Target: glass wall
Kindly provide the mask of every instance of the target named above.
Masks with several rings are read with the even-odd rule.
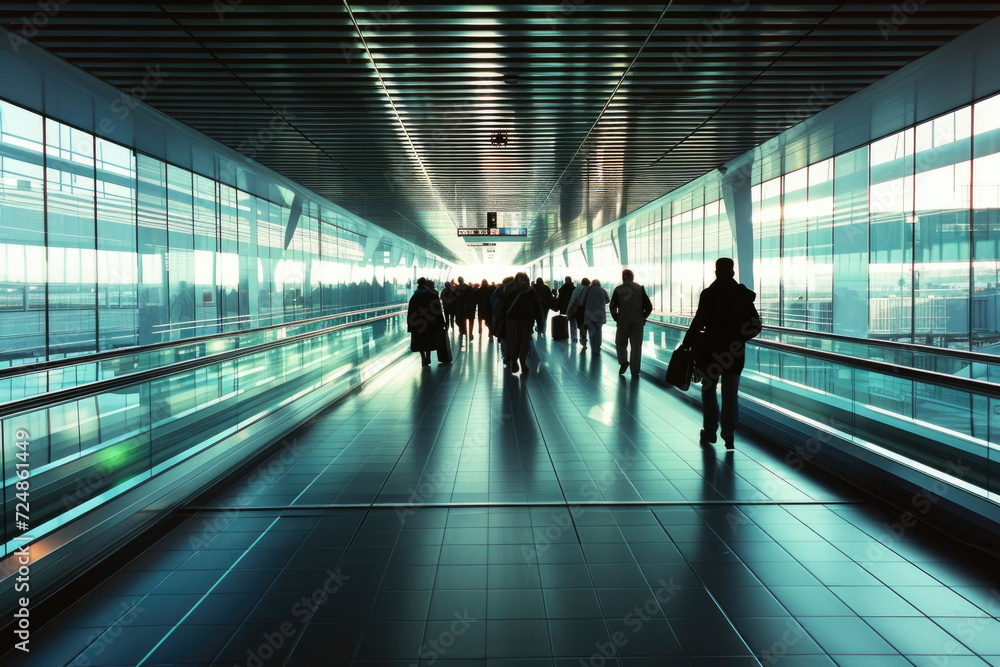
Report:
[[[45,177],[42,156],[45,147],[42,118],[23,109],[6,105],[0,109],[0,223],[0,353],[0,364],[20,363],[22,359],[44,358],[47,352],[48,334],[46,324],[44,181]]]
[[[408,243],[383,232],[381,244],[366,258],[367,223],[276,185],[281,201],[264,199],[0,100],[0,365],[12,365],[310,318],[407,301],[418,273],[440,280],[446,272],[445,264]]]
[[[997,343],[996,333],[998,329],[998,300],[1000,296],[1000,130],[1000,95],[973,105],[973,125],[971,205],[973,293],[971,319],[971,332],[974,347],[979,348]]]
[[[765,325],[987,352],[1000,351],[1000,94],[908,128],[845,153],[764,180],[759,165],[750,186],[753,270],[758,307]],[[734,236],[724,200],[707,196],[719,190],[717,175],[680,193],[665,196],[610,227],[625,226],[628,246],[627,261],[659,310],[670,315],[692,316],[701,290],[714,279],[714,260],[721,256],[738,257]],[[602,250],[618,241],[604,229],[565,248],[568,262],[560,262],[563,251],[554,252],[559,275],[565,269],[576,278],[591,274],[617,276],[623,264],[615,253]],[[594,267],[578,249],[585,242],[594,243]]]

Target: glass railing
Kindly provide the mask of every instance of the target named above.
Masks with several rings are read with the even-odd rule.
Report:
[[[42,362],[0,369],[0,405],[5,403],[98,381],[118,377],[272,341],[290,338],[300,334],[321,330],[384,315],[400,313],[406,309],[406,304],[396,304],[374,308],[340,313],[303,320],[138,347],[117,349],[93,355]]]
[[[740,386],[741,393],[793,414],[812,425],[818,433],[828,433],[911,467],[941,481],[1000,503],[1000,386],[994,383],[1000,372],[987,355],[950,350],[937,350],[924,346],[856,340],[822,334],[765,328],[762,334],[747,345],[746,363]],[[690,319],[660,315],[650,320],[659,326],[647,327],[644,353],[665,366],[674,349],[680,345]],[[803,450],[793,454],[806,460],[815,455],[816,443],[803,443]]]
[[[83,384],[79,373],[47,393],[0,405],[0,431],[3,447],[5,519],[3,536],[6,554],[25,544],[14,537],[35,540],[91,509],[119,495],[293,401],[321,388],[325,395],[351,389],[404,351],[406,334],[402,306],[344,315],[340,323],[301,322],[182,343],[166,348],[119,355],[96,362]],[[30,502],[30,524],[19,524],[18,494],[27,491]]]
[[[993,382],[1000,381],[1000,356],[918,344],[884,341],[779,327],[766,326],[756,341],[774,341],[812,350],[834,353],[858,359],[879,361],[898,366]],[[658,323],[689,327],[691,317],[658,313],[654,313],[650,319]]]

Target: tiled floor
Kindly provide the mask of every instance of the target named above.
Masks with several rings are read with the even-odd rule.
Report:
[[[738,436],[736,454],[697,447],[698,411],[649,379],[621,378],[613,357],[582,355],[575,345],[539,340],[539,367],[527,380],[502,374],[494,347],[479,338],[450,365],[421,369],[415,357],[383,374],[283,444],[270,460],[204,506],[180,514],[187,519],[34,635],[31,665],[306,665],[604,667],[787,665],[791,666],[1000,665],[1000,574],[980,571],[946,546],[932,544],[909,532],[840,485],[788,467],[778,453]]]

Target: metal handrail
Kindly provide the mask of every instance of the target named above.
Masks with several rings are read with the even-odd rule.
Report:
[[[116,377],[98,380],[59,390],[39,394],[0,405],[0,419],[24,412],[47,407],[56,404],[155,380],[175,374],[210,366],[241,357],[262,352],[337,331],[397,317],[405,313],[399,312],[370,318],[360,321],[346,323],[313,331],[300,333],[288,338],[283,338],[225,351]]]
[[[396,308],[401,311],[407,306],[406,302],[367,309],[346,312],[234,331],[210,334],[173,341],[166,341],[139,346],[113,349],[84,356],[73,357],[35,362],[28,364],[0,368],[0,380],[11,377],[43,372],[55,369],[135,355],[173,347],[188,346],[219,339],[252,334],[286,327],[306,325],[328,320],[365,314],[377,311]]]
[[[898,341],[885,341],[877,339],[868,339],[834,333],[806,331],[799,329],[769,325],[764,327],[764,331],[775,331],[782,334],[797,335],[804,335],[836,341],[873,346],[918,354],[926,354],[958,359],[965,361],[992,364],[1000,364],[1000,356],[971,351],[967,351],[951,348],[944,348],[916,343],[906,343]]]
[[[784,334],[808,336],[863,345],[876,346],[885,348],[924,354],[931,354],[974,362],[992,364],[1000,364],[1000,355],[994,355],[978,352],[959,350],[915,343],[905,343],[897,341],[885,341],[877,339],[863,338],[848,335],[791,328],[772,325],[764,325],[762,330],[778,332]],[[691,320],[691,316],[681,315],[659,311],[653,311],[654,315],[669,317],[683,317]]]
[[[861,358],[764,339],[756,338],[749,342],[754,345],[779,351],[828,361],[844,366],[870,371],[929,384],[940,385],[962,390],[989,397],[1000,397],[1000,384],[909,367],[900,366],[881,361]],[[685,326],[652,320],[647,320],[650,324],[681,331],[687,331]]]

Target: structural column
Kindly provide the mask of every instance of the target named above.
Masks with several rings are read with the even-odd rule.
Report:
[[[753,269],[754,265],[751,186],[752,160],[739,168],[731,170],[721,178],[721,187],[727,216],[735,243],[739,274],[738,281],[754,290],[754,280]]]

